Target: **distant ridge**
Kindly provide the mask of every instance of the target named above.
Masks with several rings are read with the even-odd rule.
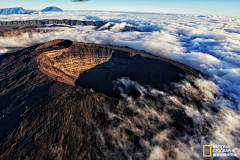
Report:
[[[52,7],[47,7],[44,9],[40,11],[43,12],[52,12],[50,11],[59,12],[63,12],[63,10],[57,7],[51,6]]]
[[[15,14],[29,14],[35,12],[32,10],[26,10],[21,7],[17,7],[15,8],[6,8],[0,9],[0,14],[4,15]]]
[[[21,7],[18,7],[14,8],[4,8],[0,9],[0,15],[4,15],[17,14],[30,14],[35,12],[39,12],[38,11],[32,10],[25,10],[25,9]],[[57,7],[51,6],[52,7],[47,7],[44,9],[40,11],[42,12],[63,12],[63,10]]]

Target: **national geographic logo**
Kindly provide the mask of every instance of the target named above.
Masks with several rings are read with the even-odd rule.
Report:
[[[203,157],[211,157],[212,155],[212,145],[203,145]],[[209,148],[209,153],[206,154],[206,148]]]
[[[232,149],[230,145],[203,145],[203,157],[237,157],[237,153],[236,149]]]

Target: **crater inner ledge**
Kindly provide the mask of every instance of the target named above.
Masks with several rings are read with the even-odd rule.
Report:
[[[127,77],[131,80],[136,81],[142,85],[148,85],[159,90],[163,89],[163,84],[168,84],[172,82],[178,82],[187,75],[191,75],[198,76],[198,72],[190,67],[164,58],[152,56],[151,55],[127,48],[120,48],[111,46],[94,44],[74,42],[67,40],[55,40],[46,43],[37,48],[36,51],[42,52],[37,59],[39,70],[58,81],[73,85],[89,88],[97,92],[103,93],[109,96],[120,96],[114,89],[114,81],[122,77]]]

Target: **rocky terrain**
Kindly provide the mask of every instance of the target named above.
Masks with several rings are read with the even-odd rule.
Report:
[[[0,37],[12,37],[19,36],[25,33],[30,33],[28,34],[37,33],[45,33],[53,31],[53,29],[45,28],[47,29],[42,28],[44,29],[38,29],[37,30],[38,26],[25,26],[23,27],[0,27]],[[65,26],[57,26],[60,27],[67,27]]]
[[[209,120],[205,118],[199,123],[186,112],[184,106],[188,106],[202,114],[208,112],[213,117],[220,113],[219,106],[207,103],[211,92],[205,95],[207,88],[203,89],[194,82],[206,83],[206,80],[200,77],[199,72],[185,65],[170,60],[127,48],[120,48],[111,46],[74,42],[67,40],[55,40],[46,43],[29,47],[13,53],[0,56],[0,159],[123,159],[198,159],[203,151],[191,149],[192,143],[201,144],[204,136],[206,144],[213,137],[214,127]]]
[[[47,19],[43,20],[36,20],[18,21],[1,21],[0,23],[0,27],[19,27],[34,26],[43,27],[47,25],[59,24],[61,25],[63,24],[73,26],[79,25],[86,26],[91,26],[89,25],[96,26],[98,28],[106,24],[108,22],[100,21],[87,21],[73,20],[63,19],[65,20],[51,19]]]
[[[44,20],[37,20],[17,21],[0,21],[0,37],[11,37],[20,35],[24,33],[31,33],[38,32],[43,33],[48,32],[53,30],[48,28],[51,27],[54,29],[54,27],[65,27],[84,26],[92,26],[96,27],[97,30],[102,30],[101,27],[107,24],[107,22],[101,21],[88,21],[70,20],[66,19],[62,20],[52,19],[48,19]],[[132,27],[125,26],[121,31],[125,32],[123,31],[137,30],[136,28]],[[107,27],[103,29],[109,29],[115,24],[111,24]],[[44,29],[44,27],[49,27],[46,29]],[[41,28],[42,29],[37,29],[37,28]]]

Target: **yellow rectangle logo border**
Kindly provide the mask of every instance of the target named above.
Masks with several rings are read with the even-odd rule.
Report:
[[[212,145],[203,145],[203,157],[212,157]],[[205,147],[210,147],[210,155],[205,155]]]

